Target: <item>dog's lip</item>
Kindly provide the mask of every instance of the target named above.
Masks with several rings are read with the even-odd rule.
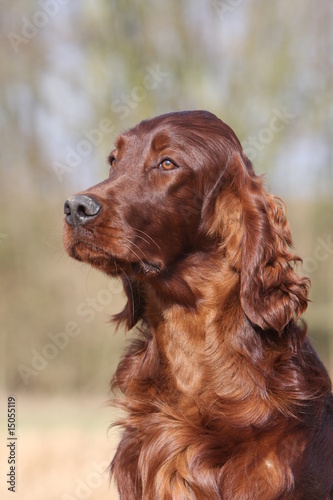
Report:
[[[70,242],[68,246],[71,251],[75,256],[79,256],[88,262],[91,260],[87,257],[86,260],[84,253],[88,251],[95,253],[94,257],[110,258],[110,255],[103,249],[99,247],[93,243],[82,238],[78,238],[71,242]]]
[[[143,260],[142,261],[138,263],[138,264],[145,275],[154,275],[159,274],[162,268],[161,264],[160,264],[156,262],[150,262]]]
[[[131,266],[131,268],[135,274],[143,274],[146,276],[151,276],[159,274],[162,271],[163,267],[161,263],[144,260],[132,261],[128,260],[107,252],[92,242],[81,238],[78,239],[71,245],[72,251],[76,258],[79,258],[89,263],[100,259],[104,262],[108,261],[114,264],[118,262],[122,264],[126,264]],[[83,255],[87,250],[93,252],[95,255]]]

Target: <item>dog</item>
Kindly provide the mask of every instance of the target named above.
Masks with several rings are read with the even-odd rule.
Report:
[[[186,111],[166,114],[140,123],[117,138],[114,149],[109,156],[110,174],[106,180],[68,199],[65,204],[64,244],[69,255],[123,281],[127,302],[124,310],[114,316],[115,322],[130,329],[138,324],[136,337],[120,362],[112,382],[112,388],[120,393],[115,403],[127,413],[120,423],[123,434],[110,469],[122,500],[187,500],[191,499],[256,500],[294,499],[305,500],[327,500],[333,498],[333,397],[329,376],[306,336],[306,324],[299,318],[307,307],[309,280],[295,273],[295,264],[301,259],[291,251],[292,239],[283,202],[267,192],[232,129],[213,114],[205,111]]]

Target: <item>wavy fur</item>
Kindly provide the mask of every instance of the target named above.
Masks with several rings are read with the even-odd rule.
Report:
[[[123,429],[123,435],[110,468],[122,500],[182,500],[197,499],[224,500],[331,499],[333,494],[333,403],[329,377],[306,336],[306,324],[298,319],[307,307],[309,281],[295,273],[295,264],[301,259],[291,251],[292,240],[283,202],[266,192],[261,178],[256,176],[234,133],[227,125],[210,113],[199,111],[167,114],[144,122],[120,136],[112,155],[110,179],[84,192],[102,206],[100,214],[80,227],[65,226],[65,246],[70,254],[112,275],[122,276],[128,304],[114,319],[130,328],[139,323],[137,335],[121,361],[113,378],[112,387],[117,393],[115,404],[125,410],[125,417],[118,423]]]

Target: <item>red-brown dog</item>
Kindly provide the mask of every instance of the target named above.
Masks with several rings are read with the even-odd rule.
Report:
[[[144,122],[120,136],[110,157],[110,174],[107,180],[66,200],[65,247],[72,257],[89,263],[111,276],[121,276],[128,299],[127,307],[114,318],[131,328],[140,321],[138,336],[119,365],[112,384],[124,394],[120,404],[128,413],[121,423],[124,433],[111,466],[122,500],[187,500],[191,499],[256,500],[290,499],[321,500],[333,498],[333,402],[329,377],[306,337],[306,326],[297,320],[307,307],[308,280],[295,275],[293,263],[300,259],[290,252],[292,240],[282,203],[264,190],[233,131],[213,114],[200,111],[167,114]]]

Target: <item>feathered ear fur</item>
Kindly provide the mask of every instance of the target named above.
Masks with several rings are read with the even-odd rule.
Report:
[[[125,323],[126,327],[128,330],[134,327],[135,325],[143,316],[145,306],[145,302],[143,292],[138,281],[134,278],[124,275],[122,278],[124,290],[127,297],[127,303],[123,310],[119,313],[115,314],[112,318],[113,321],[117,323],[117,327],[119,327],[121,323]]]
[[[241,305],[248,318],[262,329],[272,329],[281,334],[285,327],[293,318],[297,319],[307,309],[309,280],[304,277],[299,277],[294,270],[294,264],[302,259],[289,251],[292,246],[292,237],[286,217],[284,203],[279,199],[267,193],[262,186],[262,180],[246,169],[244,164],[239,157],[239,161],[243,164],[239,195],[242,209],[241,268]]]
[[[267,193],[263,187],[262,179],[254,174],[251,162],[245,157],[238,154],[232,156],[219,182],[219,190],[214,193],[215,208],[209,233],[220,234],[222,249],[231,267],[240,274],[240,299],[242,308],[250,321],[264,330],[275,330],[280,334],[292,318],[296,319],[306,310],[309,282],[307,278],[297,276],[294,270],[294,264],[302,259],[290,252],[292,245],[292,237],[285,213],[285,206],[281,200]]]

